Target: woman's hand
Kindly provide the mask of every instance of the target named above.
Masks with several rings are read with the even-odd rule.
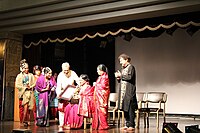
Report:
[[[26,85],[26,89],[29,90],[31,89],[29,85]]]
[[[46,87],[46,90],[50,90],[50,84],[48,83]]]
[[[42,89],[41,92],[49,91],[50,87],[50,86],[51,85],[47,84],[46,88]]]
[[[52,87],[51,91],[55,91],[55,87],[56,86]]]

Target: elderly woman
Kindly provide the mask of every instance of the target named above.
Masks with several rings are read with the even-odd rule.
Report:
[[[81,87],[79,94],[79,107],[78,114],[88,118],[92,118],[93,102],[94,87],[91,87],[90,83],[89,85],[89,79],[88,75],[84,74],[81,74],[80,77],[80,89]]]
[[[17,75],[15,83],[16,88],[19,90],[19,99],[22,99],[22,105],[24,110],[23,113],[22,122],[24,125],[25,126],[29,126],[30,124],[30,110],[33,110],[34,105],[33,90],[33,89],[35,85],[35,79],[33,74],[31,73],[29,73],[29,68],[28,64],[25,59],[21,61],[20,62],[20,68],[21,72]]]
[[[94,110],[92,122],[92,128],[95,130],[99,129],[100,130],[105,130],[109,128],[107,121],[108,113],[108,102],[110,91],[109,83],[108,72],[107,67],[103,64],[99,64],[97,68],[97,72],[99,76],[96,81],[93,85],[95,87],[94,90]]]
[[[93,94],[94,88],[90,86],[89,81],[89,77],[85,74],[81,74],[79,80],[80,85],[76,87],[76,89],[75,93],[73,97],[67,106],[66,105],[65,112],[65,117],[64,115],[65,121],[65,129],[76,129],[81,128],[81,127],[83,123],[83,118],[86,117],[92,117],[93,98]]]
[[[37,125],[40,126],[49,126],[49,116],[48,112],[49,104],[49,100],[52,92],[54,92],[56,87],[56,82],[53,76],[52,75],[52,71],[49,67],[45,67],[44,70],[44,75],[42,75],[38,78],[36,83],[36,87],[35,87],[38,92],[39,92],[38,97],[39,101],[37,109]]]

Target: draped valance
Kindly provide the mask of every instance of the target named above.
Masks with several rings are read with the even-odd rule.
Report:
[[[106,37],[110,35],[113,36],[121,35],[125,34],[130,33],[138,37],[141,37],[141,33],[145,33],[145,31],[149,31],[152,32],[157,31],[161,31],[161,32],[165,31],[169,34],[170,34],[178,28],[187,28],[187,32],[190,34],[189,32],[197,31],[199,29],[200,25],[199,17],[193,16],[194,17],[189,17],[189,15],[184,16],[186,17],[179,17],[178,19],[175,17],[170,17],[168,16],[167,20],[165,16],[165,18],[149,19],[144,19],[139,21],[135,21],[119,23],[106,25],[91,27],[87,27],[75,29],[66,30],[48,33],[43,33],[24,36],[28,38],[32,37],[31,38],[33,39],[26,41],[25,42],[24,46],[25,48],[29,48],[33,45],[34,46],[36,46],[40,44],[52,43],[59,42],[59,43],[70,42],[81,41],[87,38],[94,39],[92,38],[99,37]],[[143,34],[142,37],[146,37]]]

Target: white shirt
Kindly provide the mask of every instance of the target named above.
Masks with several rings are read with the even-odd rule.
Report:
[[[57,78],[57,86],[56,90],[57,96],[59,96],[63,90],[64,89],[68,86],[66,85],[74,85],[74,81],[76,81],[76,82],[79,86],[79,78],[77,74],[73,71],[71,69],[71,75],[72,76],[68,77],[62,72],[60,72]]]

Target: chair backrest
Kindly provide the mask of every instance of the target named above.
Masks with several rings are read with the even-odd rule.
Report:
[[[109,97],[109,101],[112,102],[117,102],[118,100],[118,93],[110,93]]]
[[[137,100],[138,102],[143,101],[145,101],[146,97],[145,99],[146,95],[146,93],[144,92],[137,92],[136,94]]]
[[[166,94],[163,92],[148,92],[146,97],[146,101],[148,102],[157,103],[162,102],[166,102]]]
[[[167,100],[167,94],[164,92],[149,92],[146,94],[146,98],[147,106],[151,108],[156,108],[154,107],[162,109],[163,108],[165,112],[165,104]]]
[[[110,93],[109,98],[108,106],[111,107],[111,103],[114,102],[115,103],[115,107],[117,107],[118,101],[118,93]],[[113,106],[112,105],[112,107],[113,107]]]
[[[146,102],[146,93],[144,92],[137,92],[136,95],[138,104],[138,108],[141,108],[145,106],[146,105],[141,104]]]

